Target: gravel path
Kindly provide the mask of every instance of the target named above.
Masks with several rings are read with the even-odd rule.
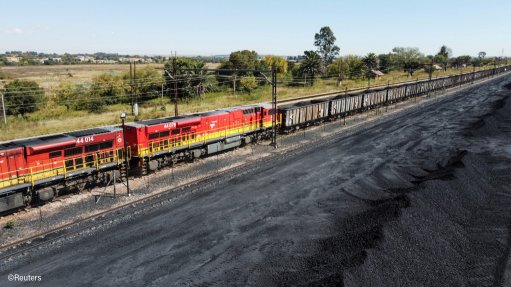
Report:
[[[106,230],[31,254],[2,266],[0,277],[0,286],[19,286],[20,282],[7,282],[8,274],[42,276],[38,286],[173,286],[192,285],[219,286],[330,285],[345,286],[493,286],[503,281],[509,250],[511,214],[511,100],[510,77],[504,77],[439,100],[366,125],[363,129],[337,136],[325,142],[316,143],[313,149],[303,149],[276,156],[274,161],[265,161],[250,173],[227,179],[159,206],[144,214],[132,216]]]

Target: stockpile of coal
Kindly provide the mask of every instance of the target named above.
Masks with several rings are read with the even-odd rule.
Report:
[[[330,260],[341,263],[336,268],[343,269],[343,281],[345,286],[498,286],[504,283],[504,274],[509,254],[511,215],[511,102],[509,98],[511,85],[507,86],[495,95],[486,114],[467,120],[467,126],[457,134],[451,134],[451,146],[432,145],[427,151],[417,147],[412,150],[425,161],[417,164],[423,172],[411,171],[413,187],[388,190],[389,194],[396,194],[387,200],[370,202],[368,212],[347,221],[340,220],[339,226],[350,224],[353,228],[340,228],[339,233],[328,239],[329,248],[322,251],[323,259],[339,252],[328,252],[331,248],[335,250],[349,246],[355,246],[342,251],[349,260]],[[342,230],[355,230],[356,237],[343,234]],[[449,148],[452,154],[443,157]]]
[[[369,195],[377,193],[378,189],[388,195],[383,199],[358,198],[365,206],[366,210],[347,217],[342,209],[334,211],[333,227],[328,231],[332,234],[308,243],[295,253],[306,255],[299,260],[301,267],[277,280],[278,284],[336,286],[504,286],[504,276],[510,248],[511,222],[511,104],[511,83],[501,89],[491,90],[496,93],[473,109],[466,109],[468,116],[461,114],[452,124],[463,128],[449,130],[451,123],[447,122],[439,123],[438,130],[417,143],[402,147],[402,153],[394,159],[384,163],[366,178],[358,181],[352,191],[343,191]]]
[[[103,230],[57,247],[38,250],[19,260],[0,265],[0,286],[9,273],[43,275],[41,286],[283,286],[492,286],[504,284],[510,244],[511,202],[511,94],[509,77],[497,79],[490,83],[471,87],[454,95],[429,102],[331,137],[326,137],[287,153],[274,153],[270,160],[261,161],[247,173],[219,175],[217,183],[195,188],[193,192],[138,214],[115,214],[120,218],[128,218]],[[161,178],[161,182],[147,183],[148,190],[171,182],[171,178]],[[307,131],[303,138],[319,134]]]

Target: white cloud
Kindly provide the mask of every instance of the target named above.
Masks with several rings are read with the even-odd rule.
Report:
[[[4,31],[7,34],[20,34],[24,33],[23,29],[16,27],[14,28],[8,29]]]

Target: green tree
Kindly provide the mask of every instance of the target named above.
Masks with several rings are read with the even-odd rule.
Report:
[[[343,80],[347,78],[349,75],[349,67],[347,62],[345,58],[337,58],[333,63],[329,65],[327,70],[329,76],[337,77],[337,86],[341,86]]]
[[[328,25],[320,29],[320,32],[315,34],[315,38],[314,45],[318,48],[317,52],[321,55],[324,64],[325,70],[328,65],[332,63],[334,58],[339,54],[340,48],[335,45],[336,38],[333,32]]]
[[[353,55],[348,55],[345,60],[348,66],[348,71],[349,79],[353,80],[358,79],[363,77],[364,73],[364,63],[361,57]]]
[[[486,56],[486,52],[482,51],[478,53],[478,57],[481,59],[484,59]]]
[[[452,55],[452,50],[446,46],[444,44],[440,49],[436,56],[434,58],[434,62],[435,62],[441,65],[445,72],[447,70],[449,62],[449,59]]]
[[[304,51],[304,59],[301,64],[300,67],[300,74],[303,76],[307,76],[311,81],[310,80],[311,85],[314,85],[315,79],[317,75],[321,72],[322,62],[322,60],[319,54],[314,51],[310,50],[311,51]]]
[[[90,112],[99,113],[104,111],[105,102],[104,98],[102,98],[100,94],[96,93],[94,89],[89,89],[89,91],[81,101],[82,103],[78,109],[81,110],[86,110]]]
[[[208,81],[206,75],[204,62],[195,59],[185,58],[176,58],[176,78],[174,79],[174,71],[173,62],[171,61],[165,63],[163,76],[165,80],[165,89],[169,96],[173,97],[175,85],[177,80],[177,89],[179,98],[194,97],[201,96],[210,89],[211,85]]]
[[[384,73],[388,73],[393,69],[392,62],[392,56],[389,54],[382,54],[378,55],[379,70],[383,72]]]
[[[32,81],[19,80],[15,80],[5,85],[3,93],[4,93],[5,104],[6,108],[6,113],[10,115],[20,115],[24,117],[29,113],[36,111],[38,109],[38,105],[42,104],[44,99],[44,91],[36,82]]]
[[[424,70],[427,74],[428,72],[429,79],[431,79],[435,71],[435,67],[434,65],[435,61],[433,60],[437,57],[436,56],[428,55],[424,60]]]
[[[463,66],[469,65],[472,61],[472,57],[467,55],[463,55],[452,59],[452,65],[459,68]]]
[[[57,90],[55,94],[56,103],[60,105],[65,106],[68,110],[73,109],[77,109],[77,105],[80,98],[80,93],[77,89],[76,85],[70,82],[61,82],[57,88]]]
[[[448,63],[449,63],[449,59],[443,54],[437,54],[433,59],[433,61],[441,66],[444,70],[445,71],[447,71]]]
[[[452,56],[452,49],[451,49],[445,45],[443,45],[440,49],[438,53],[437,54],[437,55],[441,55],[448,59],[449,58]]]
[[[56,103],[60,105],[66,106],[67,110],[83,110],[98,113],[104,111],[105,101],[97,91],[92,89],[92,84],[75,84],[67,82],[64,82],[60,84],[56,93]]]
[[[367,76],[369,78],[370,78],[372,74],[372,70],[374,70],[376,69],[378,64],[378,60],[377,56],[373,53],[369,53],[366,57],[363,58],[363,62],[366,68]]]
[[[220,84],[225,85],[233,85],[234,91],[236,86],[239,86],[240,79],[244,76],[258,76],[249,70],[265,70],[271,68],[266,65],[264,61],[259,61],[258,54],[254,51],[244,50],[240,51],[232,52],[229,57],[229,60],[225,62],[221,65],[217,74],[217,79]],[[226,69],[233,70],[246,70],[244,71],[221,71]],[[259,84],[265,84],[266,82],[260,80]]]
[[[286,74],[288,70],[288,62],[284,58],[276,56],[268,55],[264,57],[264,63],[267,67],[272,68],[275,66],[277,73],[282,74]]]
[[[250,94],[258,85],[256,78],[253,76],[245,76],[240,79],[240,85]]]
[[[91,98],[97,99],[98,97],[101,98],[104,103],[108,105],[123,102],[128,102],[126,94],[126,84],[121,77],[116,76],[108,74],[102,74],[92,79],[92,84],[90,88]]]
[[[412,77],[414,72],[422,67],[422,61],[423,55],[418,48],[404,47],[397,47],[392,50],[393,52],[394,63],[404,71],[408,73],[409,77]]]
[[[219,69],[236,69],[253,70],[260,69],[262,66],[261,62],[258,59],[258,54],[254,51],[245,50],[241,51],[232,52],[229,57],[229,60],[221,65]]]
[[[136,70],[136,75],[134,83],[139,101],[143,102],[161,96],[161,88],[163,81],[163,75],[153,67],[144,67]],[[128,96],[131,92],[130,79],[129,73],[124,73],[121,77],[123,83],[118,83],[125,89],[125,94],[123,97],[123,102],[128,101]]]

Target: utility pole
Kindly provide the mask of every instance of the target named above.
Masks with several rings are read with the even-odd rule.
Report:
[[[278,117],[277,108],[277,74],[275,65],[273,65],[272,70],[272,113],[273,111],[272,120],[272,144],[276,150],[277,147],[277,115]]]
[[[4,98],[4,94],[2,91],[1,95],[1,99],[2,105],[3,114],[4,124],[6,128],[7,126],[7,121],[6,112]]]
[[[177,99],[178,95],[177,84],[177,54],[178,53],[174,52],[173,61],[173,69],[174,87],[174,116],[178,116],[178,106]]]
[[[136,61],[134,61],[133,66],[133,76],[134,88],[135,98],[134,109],[134,113],[135,117],[138,117],[138,95],[137,90],[136,73]]]
[[[161,110],[165,110],[164,99],[164,83],[162,83],[161,90]]]
[[[236,92],[236,84],[237,76],[235,72],[233,82],[233,93],[235,96]]]
[[[473,63],[473,67],[472,78],[472,84],[474,83],[475,79],[476,65],[477,64]]]
[[[133,79],[132,62],[130,59],[130,81],[131,99],[131,107],[132,115],[134,115],[134,96]]]
[[[129,186],[128,166],[128,152],[126,138],[126,134],[127,133],[123,132],[123,142],[124,148],[123,152],[124,158],[124,170],[126,175],[126,179],[127,195],[130,196],[131,196],[131,192]],[[125,131],[125,125],[126,113],[124,112],[122,112],[120,116],[120,117],[122,121],[122,130]],[[114,182],[114,189],[115,187],[115,180]]]
[[[433,64],[433,58],[431,58],[430,67],[428,72],[429,74],[429,81],[433,80],[432,79],[433,71],[434,68],[433,67],[434,62]]]
[[[388,103],[390,84],[390,80],[388,80],[388,82],[386,92],[385,104],[386,108],[386,112],[388,112]]]
[[[340,87],[342,82],[341,81],[341,65],[342,59],[340,56],[338,63],[338,79],[337,86]]]

